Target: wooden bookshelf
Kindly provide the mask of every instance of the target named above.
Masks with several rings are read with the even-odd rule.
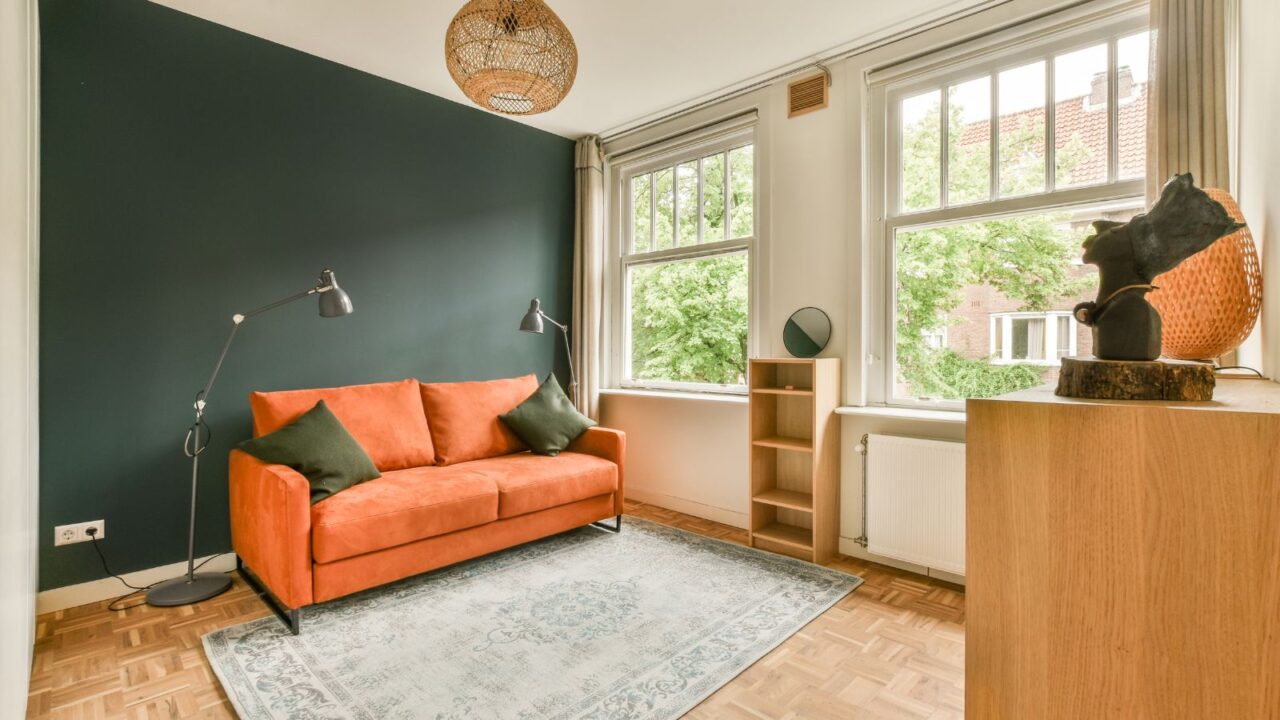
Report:
[[[835,358],[797,359],[751,359],[749,368],[751,481],[750,545],[822,564],[832,561],[838,549],[839,487],[839,429],[835,409],[839,403],[839,360]]]

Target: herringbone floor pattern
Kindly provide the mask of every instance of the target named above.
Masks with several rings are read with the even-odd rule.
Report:
[[[848,720],[856,718],[963,718],[964,594],[953,586],[843,556],[833,567],[860,575],[867,582],[686,715],[689,720]],[[43,720],[234,718],[233,712],[205,659],[199,637],[213,630],[270,614],[238,577],[231,591],[207,602],[180,608],[138,607],[118,612],[107,611],[105,602],[39,616],[27,718]],[[745,542],[745,531],[641,503],[628,503],[629,514],[734,542]]]

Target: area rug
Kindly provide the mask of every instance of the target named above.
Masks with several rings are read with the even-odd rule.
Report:
[[[679,717],[857,587],[862,579],[826,568],[628,517],[620,535],[588,527],[303,610],[301,636],[291,636],[275,616],[216,631],[204,637],[205,653],[242,720],[324,719],[539,720],[543,719],[662,720]]]

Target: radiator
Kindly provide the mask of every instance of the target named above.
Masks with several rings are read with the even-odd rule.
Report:
[[[864,538],[867,552],[957,574],[965,574],[965,447],[962,443],[870,434],[864,439],[865,465]]]

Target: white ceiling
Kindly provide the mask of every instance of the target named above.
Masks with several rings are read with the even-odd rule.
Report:
[[[551,112],[513,119],[569,138],[620,128],[638,119],[694,102],[747,80],[824,55],[830,50],[855,47],[977,5],[990,4],[988,0],[603,0],[547,0],[573,34],[580,54],[576,83],[565,100]],[[444,63],[443,42],[446,27],[464,0],[153,0],[157,3],[461,103],[471,104],[451,80]]]

